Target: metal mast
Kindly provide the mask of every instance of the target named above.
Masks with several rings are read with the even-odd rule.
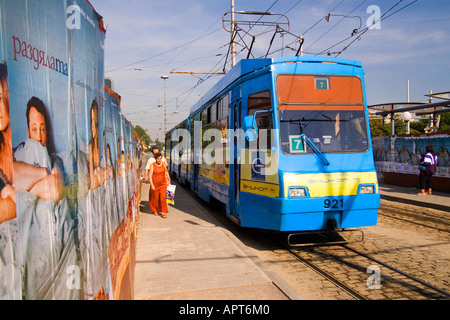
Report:
[[[232,55],[231,65],[232,69],[236,64],[236,51],[235,32],[236,32],[235,27],[235,15],[234,0],[231,0],[231,57]]]
[[[164,75],[160,78],[164,80],[164,138],[167,131],[167,121],[166,104],[166,81],[169,77],[165,75]]]

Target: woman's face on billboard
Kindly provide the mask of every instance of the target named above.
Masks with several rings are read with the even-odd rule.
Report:
[[[9,107],[6,102],[7,101],[3,98],[6,93],[4,93],[4,89],[0,84],[0,131],[1,131],[5,130],[8,126],[10,122]]]

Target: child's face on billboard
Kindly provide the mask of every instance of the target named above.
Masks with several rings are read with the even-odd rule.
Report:
[[[44,146],[46,145],[47,139],[47,134],[46,130],[45,117],[40,113],[33,107],[30,108],[29,117],[29,125],[28,132],[29,138],[35,140],[39,142]]]

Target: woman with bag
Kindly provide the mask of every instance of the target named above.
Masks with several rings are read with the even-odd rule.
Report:
[[[419,172],[420,170],[419,179],[420,187],[421,191],[417,195],[426,195],[425,191],[427,188],[427,192],[430,196],[432,193],[432,176],[436,171],[437,164],[438,158],[435,154],[433,147],[430,145],[426,147],[426,152],[425,156],[421,160],[421,165],[419,165]]]
[[[149,174],[150,185],[151,189],[150,197],[150,207],[154,215],[158,215],[160,211],[162,218],[167,218],[166,214],[168,213],[168,209],[166,201],[166,193],[167,187],[170,183],[170,177],[165,166],[162,161],[162,154],[158,152],[154,155],[156,162],[152,163]]]

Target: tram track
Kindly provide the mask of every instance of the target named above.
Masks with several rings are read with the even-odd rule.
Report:
[[[340,245],[343,247],[349,250],[374,262],[383,266],[412,280],[421,284],[422,285],[431,289],[438,292],[444,296],[448,298],[450,297],[450,293],[435,286],[431,284],[413,276],[408,273],[402,271],[385,263],[381,262],[381,261],[370,256],[357,250],[346,245]]]
[[[269,267],[292,286],[298,293],[311,299],[400,300],[449,300],[448,281],[444,277],[445,268],[442,267],[446,260],[445,256],[437,254],[447,246],[448,224],[447,212],[433,211],[417,207],[391,207],[383,204],[378,227],[360,242],[350,241],[338,244],[301,247],[291,247],[286,244],[286,239],[282,240],[281,234],[262,232],[256,230],[240,229],[223,216],[222,222],[246,244],[261,249],[261,258],[274,267]],[[378,266],[381,271],[381,288],[368,288],[368,279],[372,274],[368,272],[368,266]],[[424,242],[404,239],[400,234],[409,235],[420,233],[430,234],[430,228],[438,230],[435,236],[423,238]],[[406,221],[399,223],[392,215],[404,217]],[[439,264],[439,269],[430,269],[430,260],[434,265]],[[437,229],[436,223],[442,223]]]
[[[327,245],[308,247],[284,247],[290,255],[300,257],[299,261],[315,271],[323,277],[331,280],[334,285],[347,293],[354,299],[362,300],[385,299],[450,299],[450,294],[448,288],[448,281],[444,280],[443,275],[434,273],[444,269],[430,269],[429,260],[421,260],[432,258],[427,252],[432,252],[431,247],[439,247],[447,245],[448,234],[450,233],[450,217],[448,212],[409,205],[392,204],[388,201],[383,201],[379,212],[381,227],[394,227],[401,230],[402,234],[413,234],[417,232],[435,235],[431,238],[424,236],[424,243],[414,241],[415,245],[407,246],[400,246],[379,236],[372,236],[360,242],[337,243],[332,246]],[[381,288],[369,288],[369,266],[373,266],[381,270]],[[442,265],[446,261],[438,258],[440,260],[432,260],[434,265],[438,264]],[[392,240],[400,238],[395,235]],[[384,231],[380,234],[385,235]]]
[[[344,291],[352,297],[357,300],[367,300],[367,298],[361,295],[356,291],[351,288],[331,274],[322,269],[310,261],[302,257],[299,253],[289,249],[285,249],[289,254],[295,258],[300,261],[311,269],[325,278]]]
[[[450,216],[446,212],[434,210],[431,213],[429,209],[426,210],[422,208],[418,207],[409,208],[405,207],[400,208],[389,204],[389,202],[383,201],[380,207],[379,215],[418,226],[420,227],[424,227],[445,233],[450,233]]]
[[[369,255],[345,244],[332,245],[334,246],[307,247],[302,249],[285,247],[286,252],[311,269],[334,284],[335,286],[344,291],[352,298],[358,300],[373,300],[371,292],[375,291],[367,288],[367,281],[361,281],[370,276],[366,271],[366,265],[360,261],[355,261],[355,257],[350,261],[352,254],[343,254],[340,258],[336,258],[336,248],[344,249],[354,254],[358,257],[362,257],[375,263],[379,267],[383,267],[392,271],[399,276],[395,276],[392,274],[386,274],[386,270],[383,271],[381,286],[379,287],[389,288],[389,290],[385,290],[384,295],[385,299],[397,299],[402,296],[417,299],[450,299],[450,293],[397,268],[396,268]],[[353,278],[358,278],[362,279],[357,285],[348,283],[333,272],[329,271],[330,268],[335,271],[343,269],[346,268],[353,274]],[[303,253],[307,252],[310,256],[312,252],[317,251],[317,248],[322,248],[318,255],[312,258],[305,258]],[[327,267],[322,266],[325,259]],[[356,276],[355,269],[361,273]],[[313,261],[320,261],[323,263],[316,263]],[[334,264],[334,268],[330,265]]]

